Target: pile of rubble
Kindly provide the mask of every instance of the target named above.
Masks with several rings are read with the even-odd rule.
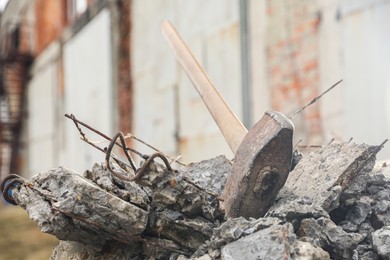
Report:
[[[173,26],[166,21],[161,24],[163,34],[174,51],[176,56],[200,94],[235,156],[233,163],[222,156],[173,170],[165,156],[159,152],[147,157],[126,146],[125,137],[121,132],[111,139],[70,115],[64,115],[74,122],[83,140],[106,154],[106,163],[94,165],[92,169],[81,175],[65,168],[58,168],[36,175],[30,180],[26,180],[17,175],[11,175],[2,181],[0,189],[8,202],[23,207],[44,233],[52,234],[61,240],[53,252],[51,259],[283,259],[390,259],[390,167],[385,163],[376,163],[376,156],[383,146],[360,145],[352,143],[331,143],[302,154],[292,147],[294,126],[290,119],[312,104],[337,85],[340,81],[292,115],[288,117],[279,112],[269,111],[248,131],[223,99]],[[90,142],[83,132],[80,125],[111,141],[109,147],[101,148]],[[111,152],[115,145],[121,147],[129,162],[128,167]],[[138,170],[128,151],[140,156],[145,162]],[[161,159],[164,164],[157,163],[154,159]]]
[[[290,173],[286,183],[265,215],[259,218],[226,218],[220,204],[220,196],[232,167],[231,162],[222,156],[189,165],[178,171],[169,171],[158,163],[152,163],[141,178],[135,182],[124,181],[112,175],[104,165],[97,164],[82,176],[68,169],[60,168],[36,175],[30,180],[26,180],[20,185],[13,185],[10,189],[13,198],[18,205],[26,209],[31,218],[36,221],[43,232],[54,235],[62,241],[53,251],[52,259],[189,259],[382,259],[390,259],[390,166],[385,163],[375,163],[375,157],[382,146],[359,145],[352,143],[332,143],[300,156],[300,160]]]

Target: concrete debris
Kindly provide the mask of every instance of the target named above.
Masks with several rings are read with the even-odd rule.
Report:
[[[52,259],[231,259],[390,259],[390,168],[388,163],[375,163],[375,156],[381,147],[345,143],[331,144],[304,154],[291,173],[285,185],[264,217],[260,218],[226,218],[220,207],[219,198],[231,168],[231,162],[222,156],[190,165],[179,172],[165,170],[157,164],[151,164],[144,176],[136,182],[126,182],[112,176],[103,165],[96,164],[82,176],[64,168],[59,168],[34,176],[29,182],[12,188],[13,197],[18,204],[26,209],[32,219],[36,221],[43,232],[53,234],[63,241],[53,250]]]
[[[308,218],[312,218],[317,219],[323,217],[330,218],[328,213],[324,209],[318,205],[313,204],[309,197],[299,197],[295,195],[291,194],[289,196],[285,196],[276,201],[274,205],[270,208],[265,217],[275,217],[280,219],[286,222],[289,222],[293,224],[295,230],[297,230],[302,220]]]
[[[348,233],[344,231],[341,227],[339,227],[329,219],[322,217],[316,220],[312,218],[303,220],[298,231],[298,235],[305,241],[309,242],[322,248],[329,252],[332,258],[337,259],[350,259],[352,255],[353,251],[359,243],[364,239],[363,235],[356,233]]]
[[[206,256],[211,259],[286,259],[284,258],[293,259],[316,259],[329,259],[329,254],[322,249],[307,242],[299,241],[293,230],[291,223],[285,223],[276,218],[263,218],[247,220],[241,217],[239,218],[229,219],[220,227],[215,229],[213,237],[192,256],[197,259],[202,259]]]
[[[239,239],[223,247],[221,251],[221,258],[224,259],[281,259],[305,259],[303,258],[312,259],[330,259],[328,253],[319,247],[314,246],[310,243],[298,241],[293,231],[292,225],[289,222],[284,224],[276,224]]]
[[[302,158],[292,172],[291,171],[285,185],[279,194],[279,197],[288,196],[283,194],[291,193],[300,197],[310,199],[314,205],[321,206],[325,211],[329,212],[338,207],[339,197],[342,192],[359,173],[363,171],[369,172],[375,164],[375,156],[381,148],[376,146],[362,145],[351,143],[332,143],[317,151],[308,154]]]
[[[227,173],[231,172],[231,162],[224,156],[221,155],[211,159],[189,164],[188,166],[181,171],[183,175],[196,184],[208,190],[217,194],[221,194],[225,185],[227,177]]]
[[[273,225],[279,224],[282,222],[276,218],[266,218],[252,219],[248,220],[242,217],[238,218],[233,218],[229,219],[219,227],[214,229],[213,234],[210,240],[205,243],[204,245],[200,246],[193,256],[195,257],[199,257],[206,254],[210,254],[210,252],[215,252],[216,249],[219,253],[220,248],[227,244],[236,240],[246,235],[249,235],[259,230],[267,228]]]
[[[141,243],[126,247],[119,243],[111,243],[106,246],[104,250],[99,247],[90,246],[80,243],[72,241],[60,241],[58,245],[54,248],[53,253],[50,258],[51,260],[60,259],[81,259],[85,260],[104,259],[139,259],[142,255],[142,245]]]
[[[26,209],[32,219],[37,222],[42,232],[53,234],[61,240],[66,240],[77,241],[88,244],[99,245],[105,244],[106,240],[113,239],[119,241],[133,242],[133,237],[142,233],[146,228],[148,221],[148,212],[119,198],[113,194],[102,189],[89,180],[70,170],[63,168],[57,168],[41,174],[35,175],[27,185],[22,185],[19,192],[15,192],[14,198],[20,206]]]
[[[376,251],[379,255],[385,259],[390,259],[390,226],[387,226],[377,230],[372,234],[373,246]]]
[[[291,224],[287,223],[282,225],[276,224],[239,239],[224,246],[221,250],[221,259],[239,259],[284,259],[292,257],[293,249],[292,244],[296,241],[296,237],[293,231]]]

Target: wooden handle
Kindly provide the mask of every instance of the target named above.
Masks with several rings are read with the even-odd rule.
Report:
[[[220,94],[215,87],[186,44],[169,21],[164,21],[162,24],[161,29],[164,36],[175,53],[177,59],[189,77],[203,100],[229,145],[233,153],[237,152],[238,147],[247,133],[248,132],[236,115],[233,112],[227,103]]]

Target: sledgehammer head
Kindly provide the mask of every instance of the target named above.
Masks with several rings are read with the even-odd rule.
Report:
[[[292,143],[294,126],[290,119],[281,113],[274,111],[268,111],[254,126],[246,135],[240,145],[235,155],[231,173],[228,178],[222,196],[224,209],[227,217],[237,217],[242,216],[246,218],[252,217],[257,218],[264,216],[286,181],[291,167],[293,152],[293,148]]]

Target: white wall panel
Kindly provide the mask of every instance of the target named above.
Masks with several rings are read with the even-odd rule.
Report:
[[[235,0],[201,1],[197,0],[185,1],[165,1],[137,0],[133,1],[132,24],[133,25],[131,46],[132,50],[132,77],[135,91],[134,122],[134,133],[144,139],[168,153],[182,155],[184,161],[194,161],[209,158],[216,155],[225,154],[231,157],[231,153],[223,137],[196,91],[181,68],[175,60],[174,53],[165,41],[160,31],[161,22],[166,18],[171,21],[188,44],[217,87],[238,115],[241,116],[241,79],[238,19],[238,12],[239,2]]]
[[[346,14],[343,18],[343,35],[342,40],[343,66],[345,77],[345,96],[344,109],[346,112],[346,132],[348,136],[353,137],[356,142],[363,142],[371,144],[378,144],[390,136],[390,75],[389,71],[390,65],[390,50],[389,46],[390,40],[390,1],[383,1],[379,3],[376,0],[376,5],[365,5],[365,8],[361,8]],[[387,146],[379,155],[380,158],[390,158],[390,146]]]
[[[64,44],[64,71],[65,93],[65,113],[72,113],[80,119],[106,134],[113,135],[113,128],[112,65],[110,21],[110,12],[104,9],[80,31],[68,41]],[[63,154],[61,164],[74,169],[81,173],[85,170],[91,168],[94,162],[100,162],[104,160],[104,154],[89,146],[80,140],[78,132],[71,121],[67,120],[65,124],[65,138],[66,140]],[[86,132],[92,140],[100,140],[102,139],[92,135],[87,130]]]
[[[27,144],[28,152],[28,174],[33,174],[45,171],[56,166],[55,155],[55,149],[56,129],[54,123],[55,113],[54,109],[55,101],[55,96],[54,91],[56,87],[57,81],[56,75],[57,67],[55,62],[50,62],[48,65],[40,69],[38,73],[36,73],[30,82],[28,88],[28,118],[27,122],[28,132]],[[52,53],[49,49],[47,55],[53,58],[56,57],[57,53]]]

